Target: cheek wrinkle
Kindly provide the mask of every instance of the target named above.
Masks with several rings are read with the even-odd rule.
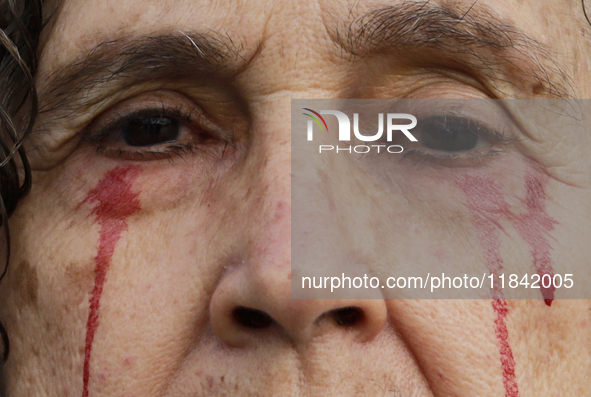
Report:
[[[99,247],[95,262],[95,281],[90,300],[90,310],[87,325],[85,348],[85,356],[83,374],[83,397],[88,397],[88,388],[90,377],[90,361],[94,337],[99,324],[99,316],[100,300],[112,256],[116,245],[123,231],[127,230],[127,218],[140,209],[139,194],[132,191],[132,184],[141,171],[140,167],[117,167],[106,173],[95,188],[89,192],[82,204],[86,203],[95,204],[92,213],[100,227]]]

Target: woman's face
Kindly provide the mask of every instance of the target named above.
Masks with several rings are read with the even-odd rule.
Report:
[[[0,313],[11,337],[12,352],[4,369],[9,396],[475,396],[570,396],[586,394],[591,366],[590,301],[556,300],[551,307],[539,300],[299,300],[290,298],[292,238],[291,222],[292,166],[290,116],[292,98],[532,98],[554,96],[590,97],[588,27],[578,1],[383,2],[299,1],[63,0],[43,33],[37,81],[42,111],[26,149],[33,168],[33,187],[10,221],[14,252],[7,278],[0,284]],[[496,157],[455,167],[427,161],[417,167],[405,161],[396,162],[383,186],[352,171],[349,193],[341,193],[343,174],[320,175],[310,194],[310,204],[345,209],[352,201],[365,203],[367,191],[388,193],[393,203],[381,212],[396,232],[387,241],[391,273],[414,257],[431,264],[467,262],[484,271],[494,263],[531,269],[537,252],[559,270],[562,263],[577,264],[581,278],[588,273],[591,178],[590,136],[552,132],[507,141]],[[343,254],[371,267],[377,251],[367,250],[367,241],[385,242],[369,228],[363,239],[356,238],[354,229],[329,227],[328,240],[349,241]],[[304,212],[299,222],[331,225],[319,211]]]

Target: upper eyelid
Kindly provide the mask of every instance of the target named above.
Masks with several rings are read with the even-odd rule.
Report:
[[[74,115],[77,120],[79,130],[87,129],[93,125],[102,124],[106,125],[115,119],[119,119],[142,109],[147,109],[167,111],[171,109],[176,109],[181,110],[185,113],[198,113],[202,111],[195,98],[177,90],[173,90],[162,87],[144,87],[137,90],[133,89],[121,91],[116,94],[113,93],[103,100],[95,105],[87,108],[84,112]]]
[[[476,119],[475,117],[460,115],[456,113],[434,112],[432,114],[424,115],[429,112],[422,112],[421,116],[417,116],[418,123],[415,129],[420,129],[421,121],[436,116],[447,116],[453,118],[463,119],[473,123],[477,126],[482,127],[479,134],[474,134],[493,142],[490,143],[503,144],[510,144],[519,140],[510,132],[510,128],[502,124],[494,126]],[[366,125],[369,125],[368,132],[374,133],[376,131],[371,129],[373,128],[377,129],[377,124],[374,119]],[[377,142],[382,142],[386,139],[386,135],[384,132],[381,138]],[[401,111],[399,111],[397,109],[396,113],[406,113]],[[357,140],[354,134],[351,139]],[[361,125],[359,130],[362,130]]]
[[[437,115],[446,115],[450,117],[458,117],[470,120],[486,128],[483,132],[488,135],[489,138],[501,143],[511,143],[517,141],[521,135],[519,126],[515,122],[510,111],[504,104],[502,100],[494,99],[418,99],[416,100],[409,100],[409,103],[416,107],[415,114],[418,120]]]

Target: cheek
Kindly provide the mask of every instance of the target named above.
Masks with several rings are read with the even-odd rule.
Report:
[[[32,194],[16,212],[10,222],[12,243],[12,257],[8,276],[0,285],[1,316],[11,336],[11,368],[18,368],[22,371],[51,374],[54,363],[75,362],[74,366],[58,367],[60,383],[73,387],[69,382],[78,378],[82,344],[71,341],[84,341],[84,325],[88,310],[88,293],[93,287],[94,262],[98,232],[91,221],[84,222],[79,226],[72,227],[71,217],[65,217],[53,208],[42,212]],[[50,384],[52,379],[42,379],[43,383]]]
[[[195,324],[178,313],[204,313],[206,296],[200,296],[216,281],[210,264],[219,262],[217,250],[210,261],[205,258],[205,241],[217,241],[220,219],[210,215],[223,213],[215,202],[234,189],[216,189],[213,176],[205,182],[185,164],[185,169],[143,169],[137,166],[115,167],[108,170],[88,189],[91,177],[83,173],[76,176],[65,185],[55,185],[56,181],[66,181],[66,175],[61,174],[51,183],[42,177],[11,220],[13,239],[13,259],[24,264],[11,267],[11,288],[1,290],[12,313],[6,313],[6,321],[19,329],[9,331],[23,337],[21,343],[15,338],[15,355],[31,365],[37,361],[29,358],[39,346],[52,346],[52,351],[43,352],[49,359],[41,365],[47,365],[60,352],[81,361],[72,367],[84,367],[83,374],[74,374],[87,392],[94,382],[106,382],[110,376],[91,378],[95,370],[119,368],[129,373],[140,369],[121,364],[139,357],[145,362],[150,362],[148,355],[157,354],[171,357],[167,363],[176,363],[174,358],[181,355],[178,339],[185,340],[192,338]],[[121,334],[131,336],[125,343],[131,356],[120,357]],[[97,351],[108,357],[106,361],[92,353]],[[200,209],[209,205],[213,210],[206,212]],[[94,174],[98,170],[91,167],[85,170]]]
[[[26,261],[39,271],[39,278],[49,290],[58,291],[68,290],[68,293],[53,294],[49,301],[60,299],[76,299],[75,307],[92,288],[97,255],[103,252],[104,260],[129,224],[140,224],[142,228],[127,232],[126,238],[132,237],[149,252],[151,246],[167,239],[185,239],[186,247],[193,245],[185,238],[208,234],[210,229],[217,228],[224,213],[233,212],[231,200],[238,188],[228,187],[226,181],[228,171],[237,160],[237,154],[231,148],[219,162],[194,159],[138,163],[117,161],[81,151],[74,154],[63,164],[48,171],[35,171],[32,191],[20,204],[10,221],[13,262]]]
[[[502,379],[498,363],[499,349],[493,330],[495,317],[489,300],[426,300],[391,300],[387,302],[391,320],[402,335],[402,339],[407,342],[410,349],[426,375],[436,394],[453,396],[466,395],[515,396],[504,392],[503,383],[496,379]],[[471,384],[470,379],[494,379],[495,382]],[[441,369],[446,368],[445,373]]]
[[[373,216],[375,225],[382,225],[401,238],[406,234],[414,234],[416,238],[423,240],[423,249],[433,246],[432,252],[439,258],[449,258],[453,253],[445,247],[452,248],[462,244],[465,237],[473,238],[474,232],[473,215],[470,210],[466,190],[462,188],[462,181],[471,178],[485,178],[496,181],[511,206],[521,207],[519,197],[524,194],[523,179],[527,168],[520,156],[506,153],[502,160],[494,159],[489,163],[474,167],[449,167],[431,164],[417,164],[411,159],[385,161],[381,160],[371,163],[364,163],[363,171],[371,177],[365,178],[364,187],[359,190],[359,204],[367,203],[367,212]],[[374,198],[370,203],[367,197]]]

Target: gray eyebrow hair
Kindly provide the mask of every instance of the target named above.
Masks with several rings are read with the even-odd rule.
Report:
[[[228,37],[201,33],[176,31],[172,33],[150,36],[129,36],[103,42],[94,47],[89,53],[58,69],[40,83],[40,112],[44,113],[58,108],[67,109],[74,103],[83,107],[91,104],[98,99],[91,94],[96,87],[106,85],[123,85],[127,82],[150,81],[156,78],[177,79],[189,75],[194,76],[198,73],[204,76],[233,74],[237,71],[236,62],[245,61],[241,54],[243,47]]]
[[[428,1],[406,1],[399,4],[374,10],[356,19],[349,25],[345,35],[338,34],[337,40],[342,49],[355,56],[363,57],[385,50],[403,50],[415,52],[423,50],[449,57],[464,64],[477,74],[491,82],[505,82],[522,89],[525,83],[531,85],[531,90],[536,94],[544,93],[556,97],[573,97],[573,85],[569,78],[554,60],[556,56],[545,46],[527,35],[516,27],[503,22],[483,7],[475,7],[476,1],[464,11],[454,4],[437,5]]]

